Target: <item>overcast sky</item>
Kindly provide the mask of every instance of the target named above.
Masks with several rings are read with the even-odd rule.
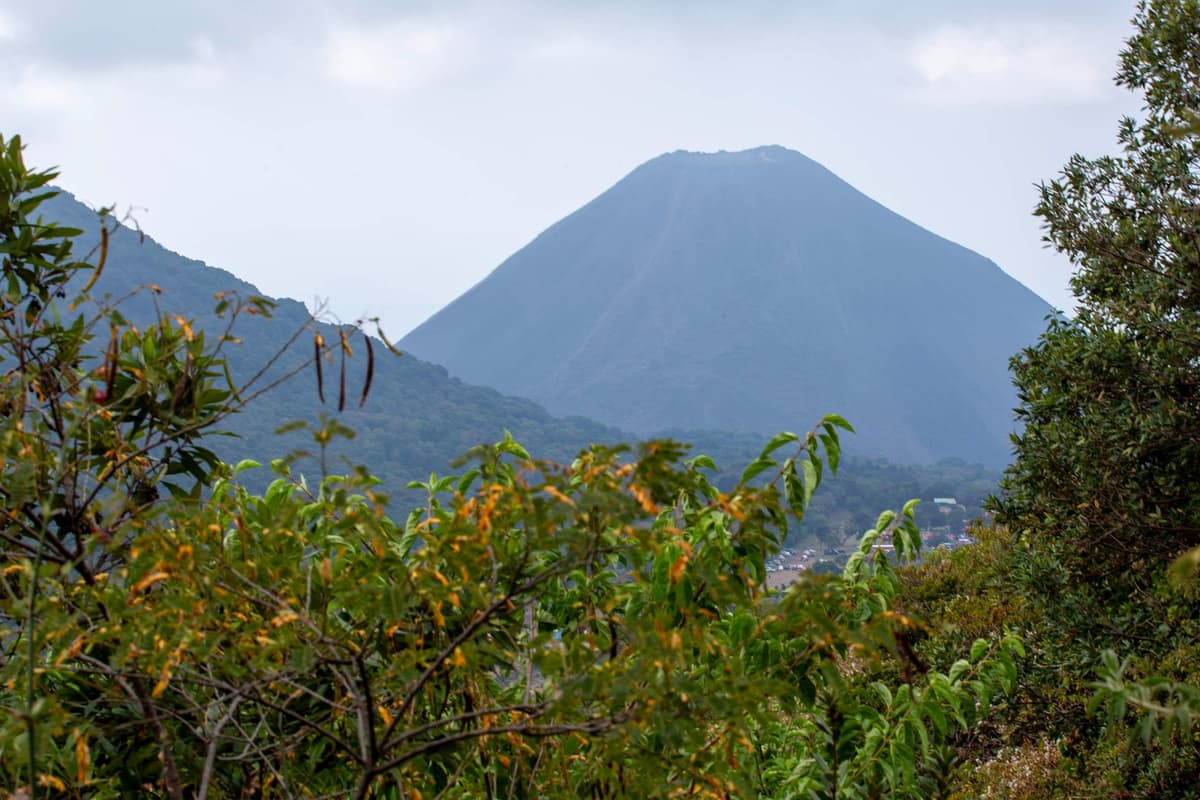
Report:
[[[1042,248],[1038,222],[1031,215],[1037,181],[1052,178],[1070,155],[1112,152],[1118,116],[1137,111],[1137,101],[1110,80],[1134,9],[1132,0],[773,2],[396,2],[238,1],[105,3],[59,0],[0,0],[0,132],[25,136],[32,164],[62,167],[62,185],[93,205],[133,206],[144,229],[169,248],[237,273],[270,295],[328,299],[342,319],[378,314],[391,335],[400,336],[478,280],[550,224],[581,206],[648,158],[677,149],[712,151],[779,143],[812,157],[875,199],[919,224],[987,256],[1059,308],[1070,307],[1067,262]]]

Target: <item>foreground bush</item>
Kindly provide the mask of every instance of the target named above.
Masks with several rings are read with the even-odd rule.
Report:
[[[382,487],[363,470],[308,482],[279,459],[275,480],[260,496],[238,484],[243,470],[220,464],[205,445],[206,430],[272,387],[233,384],[221,353],[236,341],[195,330],[186,318],[168,313],[146,330],[127,323],[114,303],[90,294],[101,282],[107,233],[89,258],[73,253],[74,232],[36,216],[52,174],[27,170],[16,138],[0,142],[0,244],[4,279],[0,321],[0,574],[0,682],[0,784],[16,797],[398,797],[933,796],[948,786],[947,737],[974,724],[1015,674],[1016,640],[980,642],[942,672],[915,660],[902,642],[916,622],[894,608],[897,576],[875,543],[888,537],[904,559],[920,547],[911,507],[882,516],[840,576],[810,579],[775,597],[765,591],[765,561],[808,505],[825,469],[837,470],[843,419],[827,416],[809,435],[777,435],[729,493],[713,488],[709,459],[684,460],[680,446],[663,440],[630,451],[592,447],[567,466],[537,461],[510,439],[475,450],[462,476],[429,478],[426,504],[395,523]],[[270,313],[268,301],[220,297],[223,314]],[[309,430],[319,450],[345,430],[326,418]],[[344,339],[332,350],[318,335],[309,369],[350,350]]]

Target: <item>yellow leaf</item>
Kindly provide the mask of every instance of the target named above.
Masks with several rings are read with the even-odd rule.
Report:
[[[272,619],[270,624],[273,628],[277,628],[299,619],[299,615],[295,612],[289,609],[282,612]]]
[[[434,604],[432,610],[435,623],[438,627],[445,627],[445,620],[443,615],[441,612],[441,602],[439,601]]]
[[[460,667],[467,665],[466,659],[460,647],[456,647],[452,657],[450,660],[453,666]]]
[[[561,502],[573,507],[575,506],[575,502],[555,487],[551,486],[542,487],[545,492]]]
[[[78,655],[82,647],[84,640],[83,636],[81,635],[75,638],[67,649],[61,653],[55,660],[55,665],[60,665],[66,661],[73,658]]]
[[[143,592],[156,583],[170,577],[168,573],[160,570],[152,572],[134,584],[131,588],[131,593],[136,594]]]
[[[90,751],[85,738],[82,734],[77,734],[75,744],[75,757],[77,769],[76,781],[81,784],[87,780],[90,763]]]
[[[657,514],[659,510],[646,489],[636,484],[630,484],[629,491],[634,497],[645,512],[649,514]]]
[[[66,791],[66,786],[64,782],[56,776],[45,774],[38,774],[38,784],[43,787],[52,788],[58,791]]]
[[[669,579],[671,583],[676,583],[682,576],[688,560],[687,554],[684,554],[679,556],[671,566],[669,570]]]
[[[183,331],[188,342],[192,342],[194,339],[194,335],[187,320],[179,314],[174,315],[174,319]]]

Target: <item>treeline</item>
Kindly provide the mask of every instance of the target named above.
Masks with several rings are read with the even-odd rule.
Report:
[[[845,444],[850,452],[841,457],[837,481],[831,481],[814,497],[802,524],[790,533],[790,545],[813,539],[827,545],[841,547],[872,526],[880,509],[899,506],[913,498],[923,501],[915,508],[915,518],[923,529],[947,526],[958,532],[972,521],[988,517],[984,502],[997,491],[1002,470],[948,458],[932,465],[902,465],[853,453],[854,437],[850,436]],[[668,430],[664,435],[690,445],[692,454],[709,454],[718,465],[727,465],[714,475],[714,484],[726,489],[736,485],[741,470],[733,467],[751,461],[761,447],[762,437],[753,434],[718,431],[690,431]],[[954,499],[955,503],[940,510],[933,503],[934,498]]]

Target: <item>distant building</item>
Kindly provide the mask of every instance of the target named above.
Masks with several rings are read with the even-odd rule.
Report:
[[[944,514],[950,514],[955,508],[964,508],[957,502],[956,498],[950,497],[935,497],[933,501],[938,510]]]

